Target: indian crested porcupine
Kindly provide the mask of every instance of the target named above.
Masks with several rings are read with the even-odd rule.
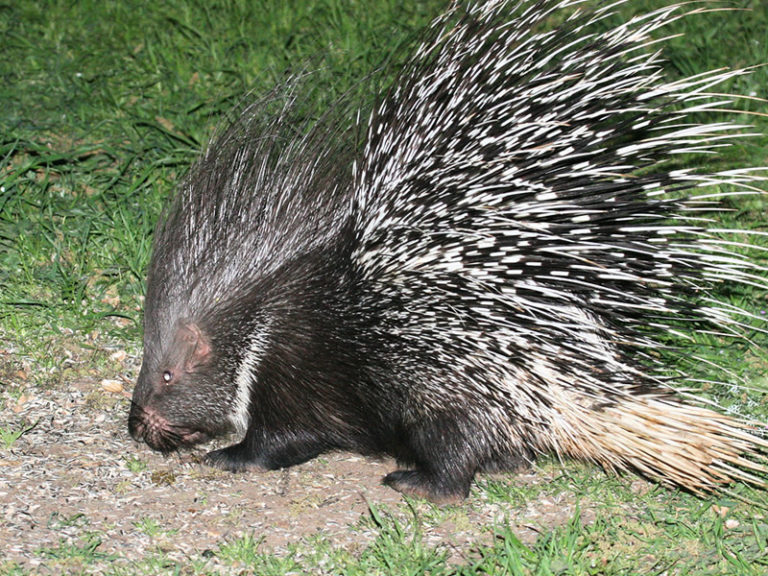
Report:
[[[147,282],[144,357],[128,421],[132,437],[166,453],[234,430],[243,440],[206,456],[209,464],[231,470],[287,467],[334,449],[393,456],[404,466],[384,479],[394,489],[442,501],[464,498],[477,471],[513,470],[542,452],[587,459],[614,470],[631,469],[698,493],[735,479],[760,480],[767,443],[749,424],[681,399],[662,375],[656,353],[670,332],[712,329],[737,335],[748,313],[714,301],[707,290],[724,281],[767,287],[758,265],[742,254],[737,242],[709,228],[692,188],[726,184],[746,193],[761,176],[749,170],[704,175],[672,167],[672,154],[712,151],[739,135],[737,125],[693,122],[724,103],[707,89],[742,71],[709,73],[675,81],[663,80],[658,53],[647,53],[655,31],[680,15],[675,5],[604,30],[609,8],[581,11],[578,0],[490,1],[455,6],[433,24],[424,42],[372,113],[298,121],[296,86],[284,95],[250,107],[211,146],[180,187],[157,229]],[[553,18],[562,22],[553,30],[542,25]]]

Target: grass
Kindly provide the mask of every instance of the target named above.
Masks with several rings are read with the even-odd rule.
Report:
[[[73,7],[69,2],[23,2],[5,6],[0,15],[0,31],[4,38],[0,68],[3,80],[0,95],[5,107],[0,118],[0,173],[3,177],[0,192],[0,326],[23,342],[34,341],[33,336],[69,327],[79,332],[101,329],[132,339],[138,338],[143,282],[153,226],[162,205],[178,176],[186,170],[216,127],[248,93],[264,93],[284,77],[286,70],[300,71],[307,66],[319,69],[317,92],[330,100],[377,66],[385,65],[385,55],[438,9],[423,2],[411,8],[395,1],[378,2],[375,9],[336,2],[273,2],[258,6],[248,2],[226,1],[215,7],[204,3],[148,8],[141,2],[82,2]]]
[[[373,507],[366,525],[355,528],[375,527],[378,535],[371,543],[355,553],[335,548],[320,536],[296,543],[284,554],[277,556],[264,551],[258,535],[248,534],[226,539],[215,549],[191,552],[183,563],[168,557],[161,548],[141,561],[129,564],[99,551],[103,536],[88,530],[86,521],[77,519],[82,531],[61,540],[59,545],[39,551],[48,567],[93,574],[108,560],[113,574],[212,574],[251,573],[267,576],[289,574],[401,575],[468,576],[479,574],[500,574],[520,576],[589,575],[679,575],[700,574],[759,575],[768,572],[768,523],[764,517],[754,518],[731,502],[705,503],[691,496],[657,489],[636,497],[634,503],[607,502],[592,508],[589,517],[576,505],[567,522],[541,534],[534,543],[524,542],[508,520],[489,527],[482,542],[470,557],[450,559],[448,550],[424,545],[423,536],[447,510],[434,511],[428,506],[414,504],[412,517],[404,519],[398,512]],[[0,574],[13,574],[16,567],[0,567]]]
[[[265,93],[290,71],[315,70],[316,97],[330,102],[375,68],[397,69],[420,28],[446,4],[438,0],[360,2],[336,0],[180,2],[22,0],[0,3],[0,249],[0,337],[3,346],[31,364],[43,385],[55,385],[59,354],[69,339],[107,338],[135,350],[140,340],[144,282],[153,226],[167,196],[218,125],[249,94]],[[379,537],[357,554],[335,550],[321,539],[297,544],[290,554],[279,558],[261,550],[256,535],[223,542],[219,549],[192,556],[184,567],[161,553],[138,564],[116,568],[117,573],[192,573],[205,571],[213,556],[222,572],[240,566],[265,575],[308,572],[356,574],[759,574],[768,572],[768,524],[763,508],[738,501],[708,501],[660,488],[638,496],[625,483],[573,463],[557,481],[545,487],[518,486],[514,479],[483,481],[477,491],[482,498],[523,505],[568,490],[596,509],[588,521],[579,511],[561,528],[543,528],[535,543],[523,543],[506,522],[498,524],[470,558],[449,559],[446,551],[423,544],[424,530],[460,509],[425,509],[409,518],[372,507],[370,521]],[[673,24],[670,34],[685,33],[664,44],[668,75],[676,78],[720,67],[756,66],[768,62],[768,8],[763,2],[732,2],[739,10],[701,14]],[[728,367],[741,388],[711,390],[718,400],[738,411],[764,417],[767,366],[764,353],[702,336],[701,353],[705,359]],[[768,164],[768,117],[747,115],[736,119],[754,125],[756,137],[744,139],[711,161],[715,169]],[[46,557],[74,563],[84,571],[99,562],[99,536],[83,528],[82,539],[40,552]],[[765,201],[753,199],[734,201],[723,225],[765,228]],[[746,95],[768,96],[768,66],[757,66],[750,76],[737,78],[723,89]],[[766,295],[747,290],[724,295],[736,304],[760,312],[768,309]],[[658,1],[635,0],[620,8],[614,22],[662,4]],[[742,112],[766,113],[765,103],[740,98],[732,106]],[[765,495],[740,485],[736,495],[748,500],[763,500]],[[9,449],[23,429],[2,431],[3,446]],[[2,368],[0,387],[20,386],[9,371]],[[0,564],[0,574],[26,574],[22,567]],[[158,527],[146,523],[143,530],[154,533]]]
[[[0,427],[0,443],[4,449],[9,450],[17,440],[24,434],[33,428],[35,426],[29,426],[21,425],[17,428],[11,429]]]

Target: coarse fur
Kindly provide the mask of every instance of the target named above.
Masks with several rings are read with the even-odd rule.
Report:
[[[711,73],[673,82],[663,80],[657,53],[649,53],[652,34],[681,13],[676,5],[639,17],[606,32],[598,29],[610,6],[582,12],[579,0],[495,1],[455,5],[432,25],[424,43],[369,117],[364,145],[358,146],[355,128],[343,130],[346,107],[316,121],[297,121],[297,86],[249,108],[214,142],[180,187],[157,229],[147,283],[144,358],[129,418],[130,434],[164,453],[236,430],[242,441],[208,455],[208,463],[230,470],[288,467],[333,449],[392,455],[405,467],[388,475],[384,482],[403,492],[448,502],[466,496],[477,471],[515,469],[544,452],[592,460],[609,469],[635,469],[661,481],[702,493],[734,479],[760,481],[767,444],[752,426],[699,405],[686,405],[662,377],[654,353],[664,332],[716,328],[737,337],[748,312],[714,304],[707,290],[721,280],[767,287],[760,267],[706,227],[699,211],[707,202],[681,190],[726,183],[747,194],[761,177],[751,169],[704,175],[669,168],[671,154],[714,151],[738,135],[739,127],[725,123],[693,124],[689,116],[723,106],[706,90],[741,71]],[[562,25],[544,30],[543,21],[562,13]]]

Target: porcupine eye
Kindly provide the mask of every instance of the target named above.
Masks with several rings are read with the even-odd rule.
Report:
[[[162,377],[163,380],[166,384],[170,384],[173,378],[173,374],[171,371],[167,370],[163,372]]]

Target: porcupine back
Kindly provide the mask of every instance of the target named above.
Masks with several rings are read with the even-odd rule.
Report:
[[[366,306],[384,318],[382,331],[393,336],[392,358],[400,357],[400,378],[409,392],[404,421],[418,423],[472,406],[462,440],[480,446],[504,446],[521,454],[547,452],[589,459],[611,469],[631,468],[699,493],[734,478],[756,479],[748,470],[765,470],[749,457],[767,448],[750,426],[697,405],[684,405],[669,389],[682,383],[665,381],[655,353],[667,332],[710,330],[738,337],[749,313],[711,300],[708,290],[721,281],[767,286],[759,266],[732,248],[702,217],[701,207],[710,209],[708,190],[679,200],[681,190],[724,184],[746,194],[761,177],[751,169],[708,175],[669,168],[674,154],[714,151],[739,135],[740,126],[724,123],[697,124],[691,118],[728,104],[707,94],[710,87],[742,72],[715,72],[677,81],[664,81],[651,35],[681,14],[679,5],[665,8],[604,32],[598,29],[609,8],[579,15],[577,1],[506,2],[499,0],[458,8],[433,25],[432,33],[370,120],[369,138],[356,177],[359,245],[353,256],[371,287]],[[555,30],[542,31],[542,23],[563,9],[574,14]],[[403,350],[411,354],[413,362],[402,362]]]

